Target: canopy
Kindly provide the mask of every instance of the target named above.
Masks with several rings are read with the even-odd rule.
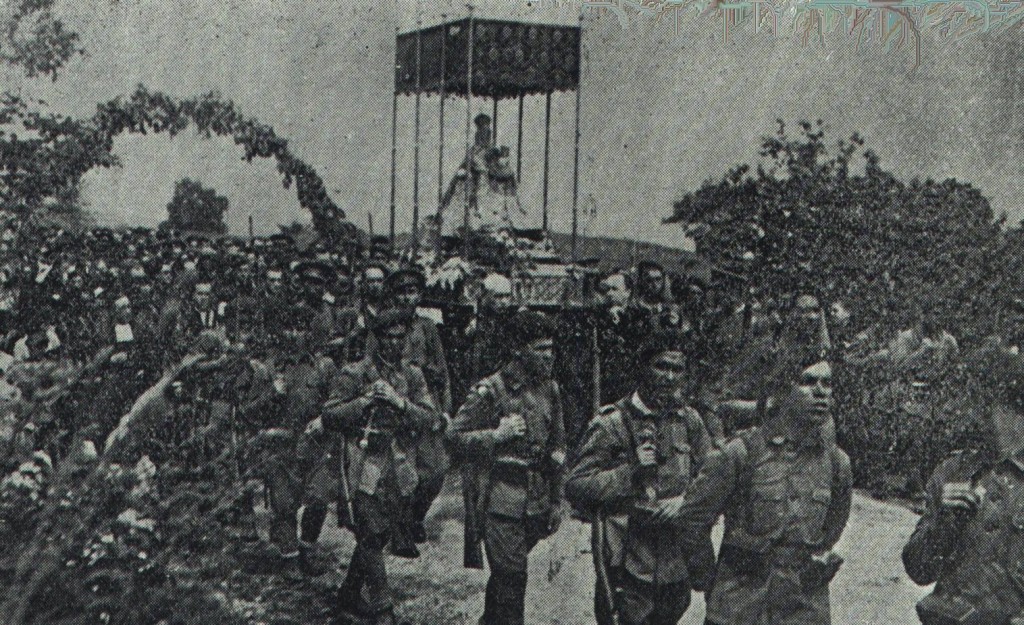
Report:
[[[472,52],[472,95],[500,99],[577,89],[579,76],[580,26],[548,25],[489,19],[466,18],[460,20],[401,34],[397,37],[395,93],[402,95],[416,94],[417,31],[420,53],[419,92],[423,94],[439,94],[442,90],[449,95],[466,96],[467,62],[470,22],[473,30]]]

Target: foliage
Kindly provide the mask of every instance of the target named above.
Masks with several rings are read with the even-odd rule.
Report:
[[[78,35],[66,29],[62,21],[54,17],[52,10],[56,0],[17,0],[5,3],[0,14],[0,60],[9,65],[22,68],[29,77],[48,76],[55,79],[60,68],[77,52]]]
[[[829,301],[843,300],[851,305],[862,327],[872,322],[898,321],[913,308],[937,308],[941,317],[954,325],[984,316],[988,302],[982,295],[1002,239],[1002,219],[996,219],[985,197],[969,184],[950,179],[903,182],[882,168],[878,158],[857,135],[828,148],[822,123],[800,122],[798,138],[791,137],[780,119],[777,134],[763,139],[760,155],[765,159],[752,174],[750,165],[736,166],[718,182],[708,182],[679,199],[668,222],[684,224],[698,243],[698,253],[717,264],[739,270],[764,297],[777,297],[807,288]],[[858,159],[863,159],[863,173],[853,173]]]
[[[227,233],[227,225],[224,220],[224,216],[228,209],[228,200],[211,189],[206,188],[199,182],[186,178],[177,183],[171,200],[168,205],[168,219],[160,224],[160,230],[188,231],[219,235]]]

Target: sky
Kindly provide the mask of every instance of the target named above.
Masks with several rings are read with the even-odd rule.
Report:
[[[685,16],[678,23],[635,15],[625,27],[615,15],[585,12],[581,98],[580,210],[597,216],[580,220],[584,232],[686,246],[680,227],[661,224],[675,199],[741,162],[756,163],[760,138],[775,131],[775,120],[823,119],[833,139],[859,132],[887,168],[906,178],[955,178],[971,182],[1015,222],[1024,217],[1020,196],[1024,188],[1024,102],[1021,76],[1024,45],[1010,33],[988,33],[953,42],[927,30],[922,35],[922,62],[915,70],[909,50],[893,52],[842,34],[829,34],[824,45],[804,45],[784,27],[782,35],[736,29],[726,42],[718,18]],[[214,90],[289,140],[292,151],[317,169],[336,202],[364,229],[372,215],[376,232],[386,228],[389,204],[391,111],[395,30],[465,15],[465,3],[435,0],[63,0],[57,13],[81,35],[85,54],[71,61],[56,81],[4,74],[4,88],[44,99],[53,110],[80,118],[93,114],[98,103],[132,92],[138,84],[185,98]],[[240,149],[228,139],[202,139],[190,131],[173,139],[162,136],[121,136],[114,146],[124,166],[88,173],[84,198],[101,223],[155,225],[163,219],[176,180],[193,177],[229,198],[228,222],[234,232],[244,232],[251,213],[258,233],[273,233],[279,224],[310,221],[291,191],[284,189],[271,161],[244,163]],[[574,94],[553,97],[551,161],[551,223],[555,230],[568,231],[571,223]],[[539,221],[544,100],[532,97],[525,103],[522,200]],[[477,2],[476,15],[556,23],[577,23],[579,5],[548,1],[486,0]],[[438,192],[438,97],[422,98],[421,207],[432,213]],[[399,102],[399,230],[408,230],[412,213],[413,99]],[[445,182],[456,169],[464,136],[465,100],[447,100]],[[515,147],[515,104],[499,103],[497,140]],[[491,101],[474,100],[472,112],[491,112]]]

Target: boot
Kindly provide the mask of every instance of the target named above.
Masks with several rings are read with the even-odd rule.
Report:
[[[311,545],[301,545],[298,560],[299,569],[305,576],[312,577],[318,577],[326,573],[328,567],[321,561],[316,558],[316,553],[315,546]]]
[[[301,555],[297,554],[288,554],[281,557],[281,575],[285,580],[293,582],[303,581],[306,578],[300,566]]]
[[[423,522],[414,522],[411,524],[410,531],[411,537],[414,543],[419,544],[427,542],[427,533],[425,528]]]

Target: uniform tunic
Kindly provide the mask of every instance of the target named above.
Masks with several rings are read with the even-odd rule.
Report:
[[[603,409],[591,423],[566,483],[566,497],[578,508],[585,510],[604,508],[608,516],[607,544],[604,548],[610,567],[623,567],[633,576],[645,582],[658,584],[679,582],[687,579],[687,556],[678,526],[644,526],[641,515],[631,518],[635,505],[645,500],[646,496],[637,479],[636,432],[653,431],[657,438],[658,458],[654,486],[659,499],[681,495],[697,472],[710,448],[710,440],[700,417],[693,409],[686,408],[659,415],[644,405],[635,392],[633,395]]]
[[[460,409],[452,424],[449,437],[456,453],[464,459],[481,465],[481,511],[511,520],[549,514],[553,502],[560,500],[561,471],[547,471],[550,455],[556,451],[565,452],[566,446],[561,397],[557,384],[550,380],[538,385],[527,384],[527,377],[518,364],[511,364],[480,382]],[[526,421],[526,436],[502,443],[496,442],[495,431],[502,417],[520,414]],[[518,484],[512,483],[518,477],[525,478]]]
[[[345,439],[346,472],[357,510],[357,536],[363,531],[380,534],[390,527],[388,512],[393,512],[398,498],[411,495],[418,481],[415,465],[415,447],[422,432],[433,430],[440,418],[421,371],[408,363],[392,366],[376,356],[368,356],[361,361],[345,366],[339,374],[330,398],[323,408],[322,418],[324,429],[343,432]],[[407,403],[404,413],[390,407],[374,407],[362,396],[367,387],[379,380],[386,380]],[[362,448],[359,443],[363,438],[368,419],[386,416],[395,423],[378,422],[373,426],[387,430],[388,441],[380,448]]]
[[[931,612],[933,618],[945,612],[955,613],[972,608],[983,616],[982,623],[1007,623],[1024,612],[1024,451],[1000,460],[992,460],[980,451],[958,453],[944,462],[935,470],[927,486],[927,508],[903,552],[903,559],[908,575],[920,585],[935,583],[934,593],[919,605],[919,611]],[[955,482],[969,483],[982,498],[975,515],[958,511],[942,511],[941,506],[943,485]]]
[[[806,588],[800,574],[808,568],[812,555],[830,550],[840,537],[848,519],[852,496],[852,478],[849,460],[845,453],[819,435],[814,440],[796,441],[763,427],[748,429],[721,449],[710,453],[700,475],[689,487],[681,515],[686,537],[703,536],[721,513],[725,514],[725,530],[717,576],[707,601],[707,622],[716,625],[828,625],[831,621],[827,583]]]

